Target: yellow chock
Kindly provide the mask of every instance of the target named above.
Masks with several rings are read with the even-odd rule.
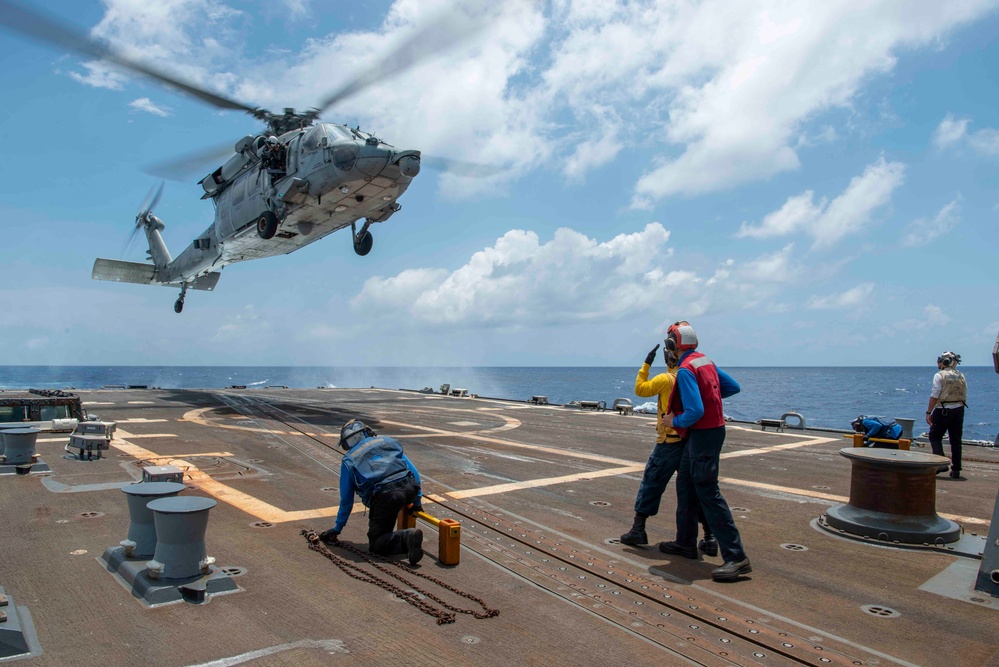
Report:
[[[878,438],[869,438],[868,441],[895,445],[898,450],[910,450],[911,443],[911,439],[898,439],[898,440]],[[853,434],[846,434],[842,437],[848,438],[852,438],[853,443],[853,447],[864,447],[865,435],[858,433]]]
[[[440,520],[439,527],[439,559],[442,564],[447,565],[458,565],[460,560],[460,537],[461,527],[459,522],[453,519],[449,519],[445,518]]]
[[[458,565],[460,560],[460,522],[453,519],[439,519],[424,512],[418,512],[414,515],[410,515],[410,505],[400,511],[397,523],[397,529],[402,530],[415,527],[417,518],[427,521],[438,528],[439,534],[439,562],[444,565]]]

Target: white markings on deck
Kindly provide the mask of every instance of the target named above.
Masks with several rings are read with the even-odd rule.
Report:
[[[447,431],[442,429],[383,419],[379,422],[384,425],[420,431],[420,434],[393,434],[396,439],[415,437],[457,437],[502,446],[609,464],[616,467],[561,476],[515,482],[450,492],[444,495],[457,499],[500,494],[518,490],[543,487],[592,479],[622,475],[643,471],[645,463],[576,451],[499,439],[483,434],[520,427],[520,421],[505,415],[496,415],[506,420],[503,426],[468,432]],[[182,461],[192,472],[191,480],[206,492],[262,520],[274,523],[334,516],[339,507],[326,507],[309,510],[285,511],[225,485],[211,478],[186,461]],[[733,458],[758,455],[839,441],[839,438],[817,437],[801,434],[771,434],[803,439],[798,441],[765,447],[734,450],[721,454],[721,458]],[[720,482],[731,485],[809,497],[833,503],[846,503],[850,498],[821,492],[731,478],[719,478]],[[221,428],[274,434],[303,435],[299,432],[286,432],[263,428],[253,428],[209,421],[202,416],[215,408],[201,408],[187,412],[181,419],[212,428]],[[941,513],[940,516],[959,522],[988,526],[989,520]],[[363,510],[361,503],[355,503],[354,512]],[[162,458],[150,452],[142,458]],[[319,436],[336,437],[320,431]],[[454,425],[475,424],[470,422],[458,422]],[[458,411],[473,411],[459,407]]]
[[[834,438],[826,438],[818,437],[796,442],[782,444],[759,448],[743,449],[725,452],[719,456],[723,459],[757,455],[777,451],[788,450],[811,445],[828,443],[838,441]]]
[[[115,402],[109,402],[87,401],[83,401],[81,405],[91,405],[108,406],[115,405]]]
[[[456,426],[476,426],[480,425],[476,422],[466,421],[459,421],[455,422],[447,422],[450,424]]]
[[[633,465],[596,471],[591,471],[563,476],[510,483],[446,493],[446,496],[457,499],[492,495],[530,488],[535,488],[584,480],[632,473],[644,470],[645,464],[637,464]]]
[[[155,402],[151,401],[128,401],[127,404],[130,405],[151,405],[155,404]]]
[[[302,640],[247,652],[239,655],[198,664],[191,667],[229,667],[290,650],[301,649],[317,649],[325,651],[330,654],[339,653],[346,654],[350,652],[342,640],[329,639],[331,640]]]

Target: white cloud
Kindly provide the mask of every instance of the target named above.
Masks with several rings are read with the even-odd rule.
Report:
[[[738,238],[752,237],[757,238],[764,238],[789,235],[802,228],[810,228],[820,216],[825,205],[824,201],[817,206],[813,202],[814,193],[810,190],[800,195],[788,198],[782,208],[767,215],[759,227],[751,227],[744,222],[735,236]]]
[[[886,163],[883,156],[879,161],[867,167],[862,175],[853,178],[844,192],[831,202],[813,228],[813,233],[816,237],[815,246],[830,246],[847,236],[858,232],[871,221],[874,211],[888,204],[894,190],[900,186],[904,178],[905,166],[897,162]]]
[[[93,87],[114,90],[119,90],[123,88],[126,77],[123,73],[100,61],[83,62],[83,67],[87,70],[87,74],[82,74],[72,71],[68,72],[69,76],[78,82]]]
[[[975,132],[968,136],[969,145],[977,152],[989,156],[999,156],[999,130],[990,128]]]
[[[901,241],[902,246],[909,247],[924,245],[947,233],[960,222],[960,196],[943,207],[933,219],[920,218],[912,222],[907,226],[907,230]]]
[[[872,221],[874,212],[890,203],[892,194],[904,181],[905,165],[898,162],[886,162],[882,156],[877,162],[867,166],[861,175],[853,178],[843,192],[831,201],[823,199],[816,204],[811,190],[789,198],[781,208],[767,215],[759,226],[753,226],[743,222],[735,236],[739,238],[765,238],[785,236],[801,231],[811,234],[815,239],[813,247],[827,247],[833,245],[845,237],[859,232]]]
[[[770,254],[764,255],[744,265],[741,269],[740,274],[746,280],[754,282],[775,283],[788,283],[796,281],[800,274],[800,268],[792,262],[793,257],[794,243],[790,243],[778,251]]]
[[[478,326],[508,326],[539,325],[596,320],[617,315],[664,300],[671,291],[683,291],[700,280],[690,271],[665,270],[659,263],[670,255],[665,247],[671,234],[655,221],[637,233],[621,234],[603,243],[568,228],[559,228],[549,242],[542,243],[534,231],[512,230],[500,237],[493,246],[475,253],[465,265],[451,272],[440,269],[408,269],[391,278],[372,277],[350,303],[356,311],[404,313],[425,323]]]
[[[934,132],[933,143],[937,148],[943,149],[966,143],[973,151],[986,156],[999,156],[999,129],[987,128],[973,132],[968,132],[968,127],[971,119],[956,119],[952,114],[948,114]]]
[[[847,309],[854,308],[860,305],[874,293],[874,285],[871,283],[865,283],[839,294],[835,294],[822,297],[814,296],[810,297],[806,305],[809,309],[817,310],[832,309]]]
[[[959,142],[965,137],[969,120],[967,119],[955,119],[952,114],[948,114],[936,129],[933,136],[932,141],[935,146],[942,149],[949,147]]]
[[[927,325],[945,325],[951,323],[951,318],[944,313],[941,308],[931,304],[925,307],[923,312],[924,316],[924,323]]]
[[[149,98],[144,97],[136,99],[129,103],[129,107],[137,111],[141,111],[162,117],[166,117],[171,115],[170,109],[167,107],[161,107],[152,102]]]
[[[854,0],[832,3],[657,0],[629,2],[558,1],[548,5],[527,0],[499,3],[396,0],[379,27],[310,39],[299,53],[277,53],[238,41],[253,18],[218,0],[106,1],[107,12],[93,32],[136,57],[170,65],[172,71],[246,102],[274,108],[312,106],[325,91],[317,86],[317,71],[348,78],[374,64],[418,27],[442,12],[488,14],[487,28],[465,44],[338,104],[336,116],[356,119],[400,147],[414,147],[432,155],[510,166],[504,181],[559,160],[555,167],[573,181],[630,147],[652,156],[634,187],[633,205],[646,206],[671,195],[700,193],[735,187],[799,167],[798,150],[815,140],[836,141],[837,134],[820,115],[830,110],[849,108],[862,84],[893,69],[897,51],[938,43],[951,29],[984,15],[990,4],[974,0],[941,3],[929,0],[902,5]],[[999,141],[982,133],[976,150],[991,151]],[[284,0],[291,12],[308,11],[307,0]],[[494,178],[485,188],[499,193]],[[322,80],[332,88],[345,81]]]

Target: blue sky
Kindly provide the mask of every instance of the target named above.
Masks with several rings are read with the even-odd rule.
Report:
[[[961,353],[966,364],[988,364],[999,325],[996,260],[999,207],[999,2],[613,2],[602,0],[485,3],[412,0],[347,4],[310,1],[118,0],[33,3],[132,55],[236,99],[275,110],[309,107],[442,11],[490,14],[476,38],[331,108],[323,119],[360,126],[399,148],[505,167],[497,176],[473,180],[424,169],[401,199],[402,211],[374,229],[374,250],[365,258],[353,254],[348,233],[339,232],[292,254],[227,266],[214,293],[190,292],[182,315],[172,312],[176,289],[90,281],[95,256],[143,262],[145,247],[122,251],[140,204],[155,180],[142,168],[262,129],[239,112],[222,112],[167,88],[0,30],[0,89],[4,90],[0,203],[5,238],[0,247],[0,364],[355,365],[637,365],[675,319],[691,320],[708,355],[725,365],[928,365],[946,348]],[[217,164],[187,182],[168,182],[156,213],[166,224],[164,238],[175,255],[213,221],[213,209],[196,182]]]

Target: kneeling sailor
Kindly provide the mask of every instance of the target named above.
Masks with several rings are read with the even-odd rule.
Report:
[[[351,420],[341,428],[340,445],[347,452],[343,457],[340,474],[340,504],[334,527],[320,534],[320,538],[327,542],[335,541],[346,525],[352,510],[356,492],[369,510],[368,540],[370,552],[382,555],[407,554],[411,565],[415,565],[423,556],[422,542],[423,534],[420,528],[393,531],[399,512],[412,503],[412,513],[422,510],[420,476],[414,465],[405,455],[399,442],[389,437],[379,436],[360,420]]]

